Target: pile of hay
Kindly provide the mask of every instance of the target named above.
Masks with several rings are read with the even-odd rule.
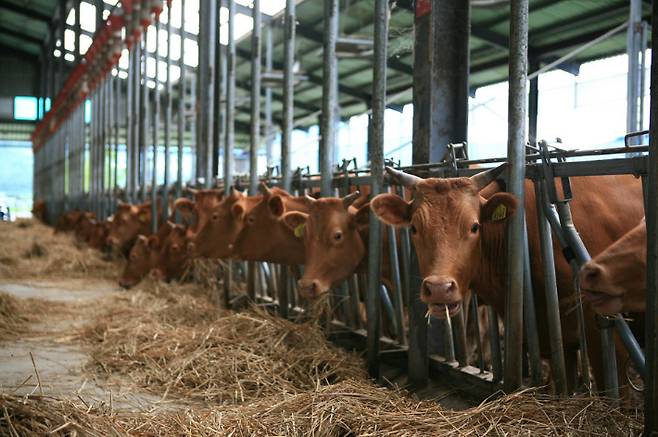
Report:
[[[219,403],[241,403],[272,395],[294,394],[320,386],[352,378],[365,378],[362,360],[354,355],[330,345],[319,327],[310,323],[298,324],[255,310],[242,313],[222,312],[207,299],[179,293],[167,293],[160,296],[139,292],[114,300],[105,305],[107,312],[97,317],[96,323],[82,332],[82,337],[91,345],[92,369],[103,374],[125,374],[137,385],[163,396],[171,393],[191,399],[197,399]]]
[[[247,404],[180,411],[153,411],[137,413],[116,412],[104,405],[56,400],[40,397],[26,400],[10,396],[0,396],[0,432],[6,435],[35,434],[72,435],[72,431],[85,435],[151,435],[316,436],[368,435],[387,436],[439,436],[530,435],[534,436],[591,435],[603,436],[638,435],[643,430],[639,417],[629,417],[604,400],[581,397],[556,400],[543,397],[530,390],[499,398],[464,411],[450,411],[430,401],[417,402],[405,396],[403,392],[378,387],[363,381],[347,380],[333,385],[323,386],[296,394],[267,397]]]
[[[0,341],[6,340],[10,340],[30,334],[39,334],[33,323],[42,321],[47,317],[51,317],[54,315],[60,316],[77,311],[81,305],[32,298],[24,299],[20,299],[8,293],[0,292]]]
[[[25,331],[27,325],[29,320],[24,310],[24,303],[13,296],[3,292],[0,292],[0,340],[4,340],[12,338]]]
[[[3,237],[3,245],[5,249],[0,257],[0,279],[33,278],[81,278],[85,277],[106,278],[115,278],[120,270],[120,263],[116,261],[108,261],[101,252],[97,251],[75,241],[75,237],[71,234],[54,233],[53,229],[35,220],[21,220],[16,222],[0,222],[0,233]]]

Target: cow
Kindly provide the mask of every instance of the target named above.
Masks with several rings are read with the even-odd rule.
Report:
[[[81,214],[78,219],[74,226],[75,231],[74,232],[76,239],[81,242],[88,242],[89,238],[96,223],[96,215],[92,212],[86,211]]]
[[[165,238],[160,240],[161,242],[155,268],[155,273],[156,277],[167,282],[181,278],[185,272],[189,257],[187,253],[187,239],[185,226],[168,222],[170,229],[169,233]]]
[[[45,224],[47,224],[47,209],[46,204],[44,200],[38,200],[33,203],[32,213],[33,217]]]
[[[141,234],[137,236],[136,240],[130,250],[129,255],[119,280],[119,285],[123,288],[128,289],[138,284],[151,270],[157,266],[160,255],[161,242],[167,237],[173,228],[173,226],[170,222],[166,222],[159,228],[158,233],[147,236]]]
[[[580,287],[584,300],[588,302],[594,311],[602,315],[612,315],[624,312],[646,312],[646,277],[647,233],[645,219],[639,224],[583,266],[579,274]]]
[[[200,257],[226,259],[232,257],[235,240],[242,229],[244,225],[243,217],[261,200],[261,196],[247,196],[231,187],[230,192],[210,211],[198,210],[198,221],[204,225],[198,228],[190,237],[187,249],[190,257]]]
[[[79,221],[82,217],[84,213],[83,211],[77,209],[73,209],[60,216],[57,221],[54,228],[55,233],[64,232],[70,231],[75,229]]]
[[[187,237],[191,239],[205,226],[214,209],[219,205],[223,198],[224,191],[217,189],[201,189],[199,190],[188,188],[187,191],[193,194],[194,200],[186,198],[178,198],[174,203],[174,209],[179,211],[187,227]]]
[[[468,290],[474,290],[502,316],[505,310],[506,242],[508,218],[516,212],[518,199],[510,193],[498,192],[485,199],[480,193],[505,169],[503,165],[468,178],[420,178],[387,167],[387,173],[414,192],[414,199],[409,202],[393,194],[382,194],[372,199],[371,208],[382,221],[392,225],[409,227],[418,258],[422,281],[419,299],[428,305],[429,312],[439,317],[447,310],[451,314],[455,314]],[[643,209],[641,185],[631,176],[602,176],[583,178],[574,177],[571,181],[574,199],[571,203],[573,219],[590,254],[596,255],[629,230],[629,224],[641,220]],[[532,182],[525,180],[525,204],[532,275],[542,351],[547,354],[550,350],[544,328],[547,324],[544,286],[540,255],[540,245],[535,197]],[[567,374],[569,387],[574,387],[578,339],[578,330],[574,312],[567,313],[563,307],[562,329],[567,369],[573,369]],[[600,339],[593,312],[586,305],[585,311],[590,359],[597,383],[601,384],[603,380]],[[573,303],[575,294],[570,267],[564,257],[555,257],[556,276],[560,301]],[[556,246],[555,253],[561,253]]]
[[[130,204],[119,201],[115,215],[110,227],[108,235],[106,239],[106,244],[112,249],[125,255],[129,254],[130,250],[138,235],[142,235],[147,236],[151,234],[151,203],[150,201],[137,205]],[[158,221],[161,215],[160,201],[158,199]]]
[[[107,248],[106,241],[113,218],[111,217],[103,222],[99,222],[95,220],[91,220],[91,228],[90,228],[87,240],[86,240],[89,246],[95,249],[103,251]]]
[[[301,213],[309,213],[309,200],[304,196],[293,196],[281,188],[275,187],[270,189],[263,182],[259,188],[262,194],[261,200],[248,212],[243,217],[243,228],[235,240],[234,249],[234,256],[240,259],[250,261],[270,262],[288,265],[299,265],[305,263],[304,241],[296,236],[294,230],[289,228],[282,220],[284,214],[291,211],[297,211]]]
[[[358,209],[350,206],[359,198],[359,192],[354,192],[341,199],[333,197],[316,199],[307,196],[308,212],[298,211],[291,211],[284,214],[282,220],[292,233],[303,239],[306,260],[304,274],[298,282],[298,288],[301,295],[307,298],[314,298],[329,291],[331,287],[343,281],[355,272],[363,272],[367,267],[367,254],[369,219],[369,203],[362,204]]]

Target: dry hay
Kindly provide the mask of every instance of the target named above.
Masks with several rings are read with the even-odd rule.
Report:
[[[0,340],[5,339],[12,338],[24,331],[29,320],[24,311],[24,304],[12,295],[0,291]]]
[[[485,436],[519,435],[530,436],[602,436],[639,435],[642,429],[640,418],[627,416],[603,399],[581,397],[562,399],[550,399],[529,390],[498,398],[463,411],[448,410],[433,402],[412,400],[400,391],[378,387],[365,381],[347,380],[333,385],[323,386],[291,395],[276,395],[240,405],[222,406],[173,412],[156,410],[133,413],[117,412],[106,404],[93,404],[88,401],[74,402],[41,397],[25,398],[0,394],[0,433],[7,435],[31,435],[35,434],[72,435],[74,431],[81,435],[151,435],[316,436]]]
[[[33,298],[21,299],[7,293],[0,291],[0,341],[13,339],[20,336],[23,337],[28,334],[40,334],[41,332],[36,327],[30,324],[44,321],[46,317],[67,315],[79,310],[80,304],[73,304]]]
[[[105,260],[103,254],[82,244],[77,244],[72,234],[53,233],[53,229],[37,221],[31,220],[23,220],[15,222],[0,222],[0,234],[3,238],[3,246],[5,250],[0,260],[0,279],[33,278],[82,278],[86,277],[103,278],[115,278],[119,269],[118,263]]]
[[[317,325],[293,323],[257,310],[241,313],[223,312],[203,298],[176,293],[159,296],[139,292],[129,297],[124,297],[107,304],[108,312],[98,318],[95,324],[83,331],[82,337],[92,344],[92,370],[109,375],[117,373],[126,375],[137,385],[165,396],[170,392],[184,397],[222,403],[244,402],[275,394],[294,393],[354,377],[365,378],[362,361],[354,355],[330,345]]]

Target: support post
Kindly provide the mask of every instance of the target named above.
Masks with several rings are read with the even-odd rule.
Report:
[[[292,137],[294,110],[294,73],[293,69],[294,65],[296,20],[295,9],[296,0],[286,0],[284,40],[284,71],[283,94],[283,119],[281,145],[281,165],[282,185],[284,190],[290,191],[292,186],[291,181],[292,177],[289,157]]]
[[[252,9],[253,25],[251,36],[251,120],[249,160],[249,191],[251,195],[255,195],[258,187],[258,149],[260,145],[260,118],[261,84],[261,23],[260,0],[254,0]]]
[[[336,135],[338,102],[338,69],[336,51],[336,43],[338,36],[339,0],[325,0],[324,5],[324,29],[323,52],[323,77],[321,131],[320,155],[321,190],[322,197],[328,197],[333,195],[332,184]]]
[[[236,11],[235,0],[228,0],[228,36],[227,59],[226,96],[226,138],[224,150],[224,185],[227,190],[233,183],[233,149],[235,137],[235,102],[236,80],[236,55],[235,32],[235,15]]]
[[[650,106],[650,123],[648,169],[647,186],[648,196],[646,220],[647,230],[647,254],[646,335],[645,339],[647,371],[647,380],[645,381],[644,434],[650,436],[658,434],[658,50],[656,50],[656,41],[658,41],[658,1],[653,1],[652,6],[652,33],[651,38],[653,49],[651,53]]]
[[[172,0],[167,0],[167,22],[166,26],[167,44],[166,69],[165,102],[164,133],[164,173],[163,188],[162,205],[163,213],[162,217],[163,223],[168,220],[169,212],[169,200],[170,168],[171,125],[172,113],[172,95],[171,72],[171,42]]]
[[[177,168],[176,197],[178,198],[182,196],[183,175],[182,170],[184,142],[185,124],[185,80],[186,74],[184,60],[185,46],[184,39],[181,35],[180,42],[180,56],[178,61],[178,65],[180,70],[179,85],[177,124]],[[180,0],[181,12],[181,30],[184,30],[185,18],[185,0]],[[177,221],[180,222],[180,217],[177,215]]]
[[[506,392],[514,391],[522,385],[523,303],[524,283],[523,279],[524,259],[523,240],[524,218],[525,142],[526,106],[527,90],[526,92],[528,49],[528,0],[511,0],[510,15],[509,80],[508,127],[508,191],[519,198],[519,208],[510,220],[507,243],[508,252],[506,309],[505,318],[505,355],[504,388]]]

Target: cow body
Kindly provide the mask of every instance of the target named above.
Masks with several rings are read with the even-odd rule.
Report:
[[[142,204],[135,205],[119,202],[114,218],[110,226],[106,242],[109,247],[122,253],[128,255],[132,246],[136,240],[138,235],[150,236],[152,232],[151,221],[152,214],[150,201]],[[158,222],[160,222],[161,212],[160,202],[158,200]]]

